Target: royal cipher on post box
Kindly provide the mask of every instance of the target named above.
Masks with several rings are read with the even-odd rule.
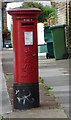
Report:
[[[10,11],[9,9],[8,14],[12,15],[13,21],[13,44],[14,62],[14,81],[13,85],[14,91],[14,108],[17,109],[27,109],[40,106],[39,105],[39,90],[38,73],[38,54],[37,37],[37,22],[38,14],[42,13],[41,12],[41,10],[36,8],[16,8],[11,10]]]

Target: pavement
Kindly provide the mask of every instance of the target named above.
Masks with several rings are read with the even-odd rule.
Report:
[[[61,60],[57,61],[54,59],[47,59],[45,58],[45,54],[39,54],[39,61],[38,59],[39,65],[39,76],[41,76],[46,84],[47,85],[52,87],[54,89],[49,92],[46,90],[44,90],[44,86],[40,83],[39,85],[40,89],[40,107],[36,108],[34,108],[27,110],[21,110],[23,111],[18,110],[14,110],[13,107],[13,102],[12,95],[13,95],[12,91],[13,75],[13,53],[12,49],[3,49],[3,50],[0,55],[0,74],[1,72],[0,77],[3,79],[0,79],[0,83],[2,83],[0,88],[0,92],[2,97],[0,98],[1,102],[0,115],[3,115],[4,118],[61,118],[69,118],[69,116],[63,107],[59,106],[60,103],[61,105],[59,98],[58,100],[59,95],[57,92],[58,92],[62,89],[67,90],[68,90],[69,84],[68,83],[68,78],[62,78],[60,77],[64,77],[63,71],[64,69],[64,73],[69,74],[66,70],[68,70],[68,66],[65,65],[68,65],[68,59],[62,61]],[[65,89],[62,84],[62,87],[61,88],[60,78],[65,84],[65,87],[68,87]],[[3,65],[3,71],[2,68],[2,63]],[[56,95],[57,93],[58,97],[56,97]],[[61,61],[61,63],[63,64],[60,64],[60,61]],[[54,94],[54,95],[52,94],[53,92]],[[70,102],[68,101],[67,101],[68,103]],[[58,83],[57,81],[58,79]],[[66,84],[65,82],[66,80]],[[58,86],[59,84],[59,88]],[[55,96],[56,98],[55,100]],[[53,84],[54,83],[56,84]],[[3,93],[5,94],[2,94]]]
[[[53,94],[55,95],[59,102],[61,106],[61,108],[64,108],[67,114],[71,116],[71,106],[70,108],[71,101],[69,101],[69,100],[71,93],[70,94],[71,88],[68,86],[70,86],[69,83],[70,80],[69,75],[70,68],[69,65],[69,59],[61,60],[57,60],[57,61],[54,59],[47,60],[43,59],[39,61],[40,67],[40,71],[39,69],[40,73],[40,77],[41,75],[42,79],[43,77],[46,84],[47,86],[47,84],[53,88],[52,91]]]
[[[12,111],[11,103],[9,97],[9,95],[7,89],[5,77],[3,72],[2,65],[2,51],[0,51],[0,115],[3,115],[5,113],[11,113]]]

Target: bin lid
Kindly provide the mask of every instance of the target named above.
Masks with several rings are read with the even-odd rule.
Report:
[[[49,29],[51,30],[56,28],[60,28],[68,26],[65,24],[58,24],[56,25],[49,26],[51,27]]]
[[[49,24],[48,26],[44,26],[44,28],[49,28],[50,26]]]

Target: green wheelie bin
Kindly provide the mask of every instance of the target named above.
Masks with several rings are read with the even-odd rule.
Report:
[[[53,58],[54,56],[54,54],[53,43],[51,30],[48,28],[51,26],[44,26],[44,39],[47,44],[47,49],[48,53],[47,51],[46,56],[47,60],[49,58]]]
[[[51,26],[50,27],[51,32],[52,30],[52,35],[53,41],[54,51],[55,59],[58,60],[63,59],[66,58],[64,59],[68,58],[68,54],[66,48],[65,34],[65,30],[66,24],[60,25],[62,24],[58,25],[59,24]]]

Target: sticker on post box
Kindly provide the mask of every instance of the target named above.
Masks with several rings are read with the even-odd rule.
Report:
[[[33,45],[33,31],[26,31],[24,32],[25,38],[25,45]]]

